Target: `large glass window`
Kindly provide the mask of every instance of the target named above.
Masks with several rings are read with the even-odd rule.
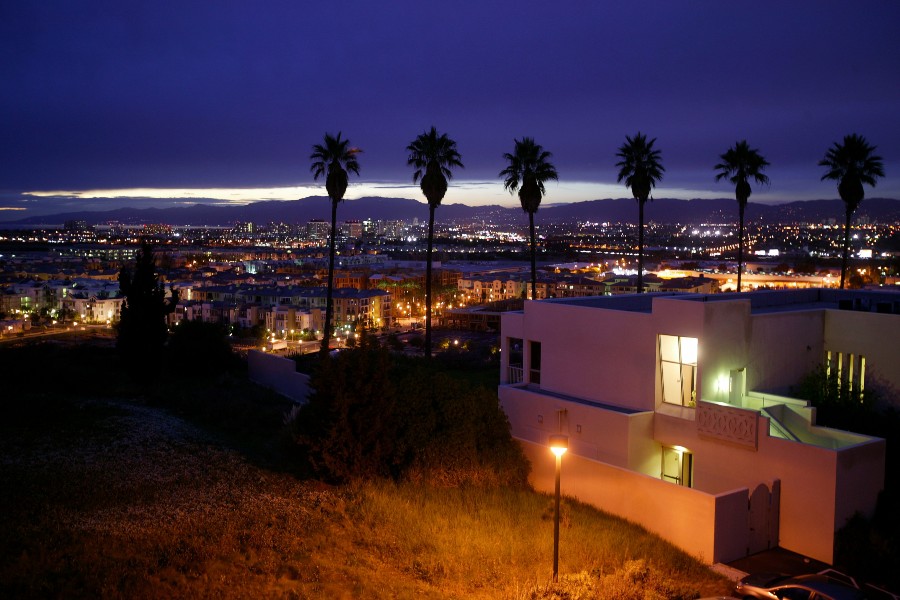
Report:
[[[663,402],[685,406],[694,406],[696,401],[696,384],[698,349],[698,339],[678,336],[659,335],[660,373]]]

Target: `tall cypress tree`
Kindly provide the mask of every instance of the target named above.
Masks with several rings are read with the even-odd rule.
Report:
[[[120,271],[118,280],[121,294],[125,297],[118,326],[117,348],[128,370],[138,379],[148,381],[158,375],[161,368],[163,348],[167,339],[166,315],[173,311],[178,301],[178,293],[173,290],[171,300],[167,302],[165,298],[165,288],[159,280],[151,244],[144,242],[137,254],[135,263],[133,267],[124,266]]]

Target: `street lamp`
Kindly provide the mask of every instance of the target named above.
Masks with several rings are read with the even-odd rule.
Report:
[[[558,582],[558,565],[559,531],[560,499],[560,484],[561,462],[562,456],[567,451],[568,443],[568,437],[564,435],[550,435],[550,448],[556,458],[555,481],[555,499],[554,522],[553,574],[552,579],[554,583]]]

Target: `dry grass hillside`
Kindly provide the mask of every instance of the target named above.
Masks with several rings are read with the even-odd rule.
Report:
[[[524,489],[442,488],[422,483],[371,481],[331,486],[303,476],[280,431],[284,403],[246,382],[240,374],[171,382],[152,389],[136,389],[118,375],[110,349],[72,350],[45,348],[0,351],[0,362],[19,376],[2,399],[7,416],[0,427],[0,586],[0,597],[137,598],[689,598],[728,592],[729,584],[699,563],[641,529],[574,502],[566,503],[561,536],[561,584],[549,586],[552,533],[548,498]]]

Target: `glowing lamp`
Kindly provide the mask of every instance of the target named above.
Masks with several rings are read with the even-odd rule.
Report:
[[[566,453],[568,446],[568,437],[564,435],[550,435],[550,448],[552,453],[559,457],[560,457]]]

